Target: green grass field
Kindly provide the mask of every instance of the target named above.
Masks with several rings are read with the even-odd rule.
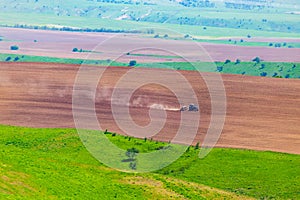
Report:
[[[197,62],[193,63],[183,62],[174,62],[152,63],[147,63],[137,64],[137,67],[156,68],[163,68],[179,70],[194,70],[196,69],[202,72],[219,72],[225,74],[236,74],[254,76],[262,76],[280,78],[300,78],[300,67],[299,63],[277,62],[266,62],[262,61],[258,63],[254,62],[245,62],[241,61],[240,63],[236,63],[236,61],[232,61],[226,64],[223,62],[218,62],[214,63],[206,62]]]
[[[198,70],[202,72],[218,72],[226,74],[237,74],[253,76],[261,76],[281,78],[300,78],[300,63],[276,62],[266,62],[262,61],[258,63],[254,62],[244,62],[236,63],[236,61],[232,61],[228,63],[222,62],[211,63],[209,62],[197,62],[193,63],[183,62],[172,62],[150,63],[137,63],[134,67],[151,68],[158,68],[180,70]],[[90,60],[76,59],[60,58],[39,56],[35,56],[12,54],[0,54],[0,62],[43,62],[54,63],[77,64],[86,64],[102,66],[128,66],[128,63],[117,62],[113,62],[110,60]],[[160,58],[176,58],[178,57],[158,55],[130,54],[133,56],[148,56]]]
[[[248,150],[228,149],[214,149],[204,160],[197,157],[199,151],[192,147],[180,158],[168,167],[154,173],[130,174],[110,169],[99,162],[89,154],[83,145],[74,129],[38,129],[7,126],[0,125],[0,152],[1,156],[0,165],[0,199],[122,199],[126,198],[133,199],[230,199],[253,197],[259,199],[299,199],[300,176],[300,156],[282,153],[266,152],[260,152]],[[117,145],[125,149],[134,147],[142,152],[151,151],[162,145],[169,144],[148,140],[144,140],[111,134],[105,134],[109,139]]]
[[[288,42],[251,42],[242,40],[234,40],[230,39],[226,40],[221,40],[203,39],[196,39],[193,41],[201,42],[205,42],[219,44],[224,44],[240,46],[258,46],[274,48],[300,48],[300,43],[294,42],[286,43]],[[280,45],[280,47],[275,47],[275,45]]]
[[[123,20],[107,19],[92,17],[84,17],[74,16],[70,17],[66,16],[58,16],[51,14],[25,13],[4,12],[0,14],[1,21],[0,26],[8,25],[9,26],[13,26],[17,24],[41,26],[73,27],[78,28],[89,28],[93,29],[98,28],[103,28],[115,30],[128,30],[126,31],[138,30],[145,32],[150,29],[154,30],[153,36],[157,34],[162,35],[168,34],[171,37],[182,37],[187,34],[191,36],[207,36],[212,38],[221,37],[245,37],[250,34],[253,37],[280,37],[299,38],[300,34],[297,32],[289,32],[267,31],[251,29],[218,27],[208,27],[207,25],[205,30],[203,26],[184,25],[167,23],[158,23],[137,21]],[[291,19],[292,22],[296,20]]]

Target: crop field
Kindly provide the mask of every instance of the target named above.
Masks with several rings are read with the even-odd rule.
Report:
[[[270,152],[261,152],[233,149],[215,149],[205,158],[200,160],[197,156],[198,150],[192,147],[180,158],[174,163],[165,169],[152,173],[130,174],[111,169],[100,163],[87,152],[74,129],[38,129],[7,126],[0,126],[1,165],[0,198],[19,199],[38,199],[49,198],[53,199],[74,198],[122,199],[126,198],[135,199],[245,199],[299,199],[299,155],[295,155]],[[168,144],[147,140],[147,141],[109,133],[105,135],[117,145],[125,149],[134,147],[143,152],[154,151],[157,147]]]
[[[69,32],[62,32],[35,30],[14,29],[0,28],[0,34],[3,38],[3,41],[0,41],[0,52],[8,54],[14,53],[18,54],[66,58],[105,60],[110,59],[117,62],[128,62],[133,59],[143,63],[152,62],[162,62],[171,61],[175,62],[182,61],[187,58],[191,61],[218,61],[223,62],[228,59],[233,61],[239,59],[242,61],[250,61],[256,57],[260,57],[263,61],[282,62],[300,62],[300,48],[281,48],[254,46],[240,46],[220,44],[202,43],[198,43],[191,40],[172,40],[157,38],[145,38],[132,34],[87,33]],[[72,52],[73,48],[77,48],[87,50],[100,52],[101,53],[77,52]],[[9,50],[12,45],[16,45],[20,48],[15,51]],[[163,55],[158,57],[150,56],[140,56],[141,54],[148,55],[146,54]],[[127,55],[128,53],[139,54],[138,56]],[[135,52],[128,52],[129,49],[135,49]],[[168,50],[162,51],[166,46]],[[153,49],[147,49],[150,45]]]
[[[261,77],[250,77],[239,75],[222,75],[227,96],[227,107],[226,120],[223,132],[217,146],[226,147],[245,148],[259,150],[269,150],[299,154],[299,122],[300,111],[299,102],[300,88],[299,79],[281,79]],[[73,86],[79,65],[72,65],[36,63],[1,63],[1,86],[0,123],[20,126],[41,127],[75,127],[72,113],[72,98]],[[168,89],[150,84],[137,90],[131,100],[130,108],[132,117],[137,124],[144,125],[149,122],[148,111],[152,104],[159,104],[166,108],[174,108],[179,110],[180,106],[173,93]],[[112,115],[110,99],[116,83],[131,67],[109,67],[99,82],[96,98],[96,110],[98,119],[102,124],[103,129],[107,129],[112,132],[123,133],[118,127]],[[203,79],[199,75],[197,71],[180,71],[190,82],[197,94],[199,102],[194,102],[200,105],[201,116],[200,125],[194,144],[203,140],[209,124],[211,111],[210,106],[210,97]],[[168,116],[165,126],[153,139],[165,141],[169,141],[175,134],[180,120],[180,111],[166,110]],[[166,79],[173,80],[170,72],[164,69],[141,69],[137,71],[142,74],[163,73]],[[126,102],[120,102],[119,107],[126,106]],[[190,103],[190,97],[186,96],[186,101]],[[192,114],[189,121],[194,121]],[[181,91],[185,94],[188,91]]]

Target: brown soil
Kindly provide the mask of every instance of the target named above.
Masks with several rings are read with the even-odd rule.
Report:
[[[217,146],[222,147],[243,148],[259,150],[267,150],[300,154],[300,80],[279,79],[233,75],[222,75],[227,95],[227,112],[225,125]],[[74,81],[79,66],[75,65],[52,64],[46,63],[0,63],[0,124],[4,124],[34,127],[75,127],[72,113],[72,94]],[[149,115],[149,107],[154,103],[162,105],[168,108],[180,108],[180,105],[173,93],[165,87],[154,84],[148,84],[136,90],[130,101],[130,112],[133,119],[137,124],[143,126],[150,122]],[[96,98],[96,107],[98,119],[102,128],[114,132],[123,133],[115,123],[111,111],[111,94],[115,84],[130,68],[112,67],[107,69],[99,83]],[[209,125],[211,109],[210,98],[206,85],[197,72],[187,71],[180,71],[191,84],[196,92],[201,111],[200,127],[194,143],[203,140]],[[168,141],[176,134],[181,116],[181,112],[174,110],[168,110],[166,123],[162,130],[152,138],[159,140]],[[139,69],[139,73],[151,75],[159,73],[163,74],[165,79],[180,89],[180,84],[173,81],[172,74],[168,75],[169,70],[153,69]],[[186,125],[194,120],[193,113]],[[123,107],[127,105],[121,102],[116,106]],[[186,91],[182,89],[184,95]]]

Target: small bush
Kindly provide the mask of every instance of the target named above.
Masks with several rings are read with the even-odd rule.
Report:
[[[195,147],[195,149],[199,149],[199,143],[198,141]]]
[[[257,63],[257,64],[261,62],[261,59],[258,57],[257,57],[252,60],[253,61]]]
[[[225,64],[227,64],[231,62],[228,58],[225,62]]]
[[[134,60],[131,60],[129,63],[130,68],[131,67],[136,65],[138,63]]]
[[[14,45],[9,48],[12,50],[19,50],[19,47],[15,45]]]
[[[259,74],[262,76],[263,77],[267,76],[267,72],[263,72]]]
[[[240,64],[241,62],[240,58],[239,60],[238,58],[235,63],[236,64]]]

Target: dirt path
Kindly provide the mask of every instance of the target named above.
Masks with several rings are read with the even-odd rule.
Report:
[[[286,152],[300,154],[300,80],[251,77],[236,75],[222,75],[227,95],[227,115],[223,132],[217,146]],[[36,127],[74,127],[72,111],[72,93],[74,81],[79,66],[71,65],[36,63],[0,63],[0,124]],[[133,119],[139,125],[146,125],[150,122],[149,115],[149,107],[154,104],[162,105],[167,108],[180,108],[179,102],[171,91],[161,86],[152,84],[139,88],[135,93],[131,100],[130,112]],[[107,70],[99,84],[96,99],[97,116],[103,128],[114,132],[123,133],[114,121],[111,111],[110,98],[115,84],[130,68],[111,67]],[[196,72],[182,71],[181,73],[188,79],[196,92],[199,102],[201,113],[200,128],[194,142],[202,141],[208,128],[211,110],[210,97],[205,84]],[[167,111],[167,121],[161,132],[152,138],[168,142],[175,134],[178,128],[181,112],[170,109]],[[154,72],[164,73],[165,80],[170,80],[171,84],[180,87],[178,83],[172,81],[172,74],[168,75],[167,70],[155,69],[141,69],[140,72],[151,76]],[[117,106],[123,107],[127,105],[121,103]],[[191,115],[191,120],[195,119]]]

